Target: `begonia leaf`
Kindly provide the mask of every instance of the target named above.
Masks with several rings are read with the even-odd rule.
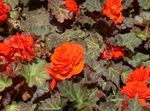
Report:
[[[88,11],[92,12],[96,11],[100,12],[102,9],[101,1],[99,0],[86,0],[84,4],[83,5]]]
[[[148,55],[138,52],[139,53],[135,53],[137,54],[131,57],[133,58],[124,57],[125,62],[126,61],[131,65],[136,68],[137,67],[141,66],[141,64],[149,59],[149,55]]]
[[[1,74],[0,79],[0,91],[2,91],[6,88],[12,85],[12,80],[6,76],[2,76]]]
[[[85,38],[86,36],[87,38],[87,33],[86,32],[79,29],[69,29],[71,30],[67,30],[63,33],[60,35],[64,38],[67,38],[68,42],[70,40],[81,40]]]
[[[135,33],[133,32],[130,33],[122,34],[117,35],[117,45],[124,46],[126,47],[133,52],[134,52],[134,49],[140,45],[142,41],[141,39],[137,38]]]
[[[123,4],[123,8],[126,9],[132,5],[132,2],[135,0],[124,0]]]
[[[42,36],[43,41],[45,36],[45,35],[49,33],[49,29],[50,30],[48,26],[33,26],[32,28],[32,32],[34,32],[36,36]]]
[[[143,111],[143,110],[139,103],[138,99],[138,95],[136,96],[135,97],[133,101],[131,100],[130,99],[129,104],[128,107],[124,110],[127,111]]]
[[[58,93],[55,94],[50,97],[52,98],[49,98],[43,101],[41,101],[41,103],[38,109],[40,110],[38,111],[63,111],[63,107],[66,105],[67,99],[65,98],[61,98],[60,94]]]
[[[96,23],[91,17],[84,15],[83,16],[79,16],[81,17],[77,20],[83,25],[88,24],[92,26],[95,22]]]
[[[100,35],[96,32],[92,32],[89,37],[85,39],[85,62],[89,64],[87,65],[89,65],[94,68],[98,65],[96,60],[97,60],[100,55],[101,52],[103,51],[104,47],[103,39],[101,35]]]
[[[71,12],[64,7],[63,8],[64,3],[63,5],[63,0],[49,0],[48,3],[48,7],[52,14],[53,15],[54,15],[59,22],[62,23],[67,19],[71,19],[73,17],[72,13],[69,13]]]
[[[6,106],[4,111],[22,111],[21,108],[22,107],[18,104],[14,102],[11,104]]]
[[[82,108],[82,111],[86,111],[91,109],[97,100],[97,97],[95,96],[97,91],[97,89],[88,90],[78,84],[74,83],[73,83],[70,81],[64,81],[60,83],[58,87],[60,91],[62,97],[67,97],[69,100],[70,101],[74,103],[76,108],[80,111],[81,111]]]
[[[44,67],[48,65],[45,61],[41,60],[42,61],[37,61],[37,63],[28,64],[23,67],[22,71],[22,75],[25,77],[26,81],[31,88],[34,84],[35,85],[38,87],[43,86],[46,81],[47,80],[51,77],[49,75],[44,69]]]
[[[109,91],[112,87],[113,91],[117,91],[117,90],[120,86],[120,76],[122,80],[126,80],[124,79],[128,76],[126,75],[132,70],[127,66],[126,66],[121,63],[117,63],[119,64],[111,64],[108,66],[106,67],[102,67],[105,69],[103,70],[105,71],[101,72],[106,79],[105,83],[104,81],[102,88],[103,86],[103,89]]]
[[[19,4],[19,0],[6,0],[6,1],[11,7],[13,9]]]
[[[38,105],[30,102],[25,103],[27,102],[19,102],[18,104],[21,108],[22,109],[18,111],[35,111],[37,106]]]
[[[140,6],[144,9],[150,9],[150,4],[149,0],[138,0]]]

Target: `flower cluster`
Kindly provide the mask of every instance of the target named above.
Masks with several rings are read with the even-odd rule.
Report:
[[[50,67],[46,67],[45,69],[50,75],[51,77],[52,75],[53,80],[50,85],[50,88],[53,90],[57,82],[59,82],[59,81],[71,78],[73,75],[77,75],[78,74],[83,70],[84,66],[84,60],[83,55],[84,57],[84,51],[82,46],[78,44],[66,42],[64,43],[55,49],[54,52],[51,57],[51,64],[50,62],[51,66]]]
[[[102,12],[102,15],[105,15],[112,20],[113,20],[115,25],[119,23],[123,23],[122,22],[124,19],[123,15],[122,17],[122,12],[121,12],[123,9],[121,4],[121,0],[106,0],[106,2],[104,4],[104,8]]]
[[[7,20],[9,11],[10,11],[10,8],[9,7],[5,5],[3,1],[0,1],[0,25],[1,25]]]
[[[148,101],[150,98],[150,89],[147,84],[147,81],[150,80],[150,68],[141,67],[134,70],[134,71],[129,74],[127,79],[126,81],[126,85],[121,89],[121,93],[125,95],[125,96],[130,98],[132,101],[137,94],[138,96],[139,102],[142,106],[146,106],[146,101],[145,103],[146,98]]]
[[[32,59],[32,57],[36,56],[36,52],[33,49],[33,39],[31,35],[25,35],[24,33],[20,34],[16,33],[18,34],[12,36],[11,38],[7,39],[5,39],[3,43],[0,43],[0,62],[5,62],[10,63],[17,60],[26,61],[31,61]]]
[[[105,48],[104,49],[103,53],[100,53],[100,58],[103,59],[110,59],[108,60],[115,59],[119,59],[123,57],[124,55],[124,47],[120,46],[115,46],[106,44]]]
[[[32,59],[32,57],[36,56],[36,53],[33,49],[33,39],[31,35],[25,35],[24,33],[20,34],[16,33],[18,34],[12,36],[11,38],[4,41],[4,45],[5,43],[10,49],[11,54],[12,52],[11,60],[18,60],[27,61],[31,61]]]
[[[76,0],[66,0],[65,3],[66,8],[73,13],[76,13],[78,10],[78,6],[76,2],[74,1]]]

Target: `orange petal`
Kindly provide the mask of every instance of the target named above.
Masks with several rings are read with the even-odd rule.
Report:
[[[139,99],[139,104],[140,102],[141,106],[146,106],[146,104],[145,99]]]
[[[53,90],[57,83],[57,82],[54,78],[50,84],[50,89]]]
[[[0,53],[4,54],[6,57],[10,51],[10,50],[9,46],[3,43],[0,43]]]
[[[57,77],[57,75],[51,68],[47,67],[43,68],[48,72],[50,76],[56,80],[59,80],[57,81],[61,80]]]
[[[82,61],[84,60],[80,61],[80,63],[71,71],[69,75],[68,74],[66,78],[69,78],[74,75],[78,74],[83,70],[84,66],[84,61]]]

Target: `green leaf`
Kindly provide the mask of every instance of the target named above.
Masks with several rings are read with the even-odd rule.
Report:
[[[20,4],[24,4],[22,5],[26,7],[30,0],[20,0],[20,2],[19,0]]]
[[[140,6],[144,9],[150,9],[150,1],[148,0],[138,0]]]
[[[141,43],[143,41],[141,39],[137,38],[135,33],[133,32],[130,33],[122,34],[117,35],[117,45],[124,46],[131,50],[133,52],[134,52],[134,48],[138,47]]]
[[[48,65],[45,61],[41,60],[39,61],[38,61],[35,63],[29,64],[24,66],[22,70],[22,74],[25,78],[27,83],[28,83],[29,87],[33,87],[31,86],[36,85],[38,87],[43,86],[45,84],[46,80],[50,79],[49,78],[49,77],[48,73],[44,70],[44,67]]]
[[[85,15],[81,16],[80,17],[78,20],[82,25],[88,24],[92,26],[92,25],[97,22],[93,21],[95,20],[93,19],[92,18]]]
[[[21,111],[21,106],[18,104],[14,102],[11,104],[6,106],[4,111]]]
[[[123,82],[124,84],[127,78],[129,73],[131,73],[132,70],[130,68],[129,70],[123,71],[121,74],[121,79]]]
[[[140,12],[140,15],[135,16],[135,24],[140,26],[144,26],[145,27],[146,26],[147,28],[149,21],[150,23],[150,12],[148,11],[144,11]],[[146,31],[146,30],[145,29],[145,31]]]
[[[81,40],[85,38],[86,36],[87,38],[87,33],[86,32],[81,30],[82,29],[70,29],[68,30],[67,30],[63,33],[60,35],[64,38],[67,38],[69,42],[69,40]]]
[[[96,103],[97,99],[96,95],[97,89],[89,90],[85,89],[85,88],[80,86],[80,85],[76,83],[72,83],[71,81],[64,81],[60,83],[58,87],[60,91],[62,96],[65,97],[67,97],[69,100],[70,101],[74,103],[76,108],[80,111],[87,111],[91,109],[95,103]]]
[[[45,84],[40,87],[37,88],[33,95],[32,100],[36,100],[38,97],[42,97],[42,95],[43,95],[50,91],[49,86],[49,82],[46,82]]]
[[[131,6],[131,5],[134,0],[124,0],[123,4],[123,8],[126,9]]]
[[[102,9],[101,3],[100,0],[86,0],[86,1],[83,5],[88,11],[92,12],[96,11],[100,12]]]
[[[134,22],[135,22],[133,18],[127,17],[123,20],[123,24],[121,24],[121,28],[123,29],[127,28],[131,28],[134,24]]]
[[[4,90],[6,88],[12,85],[12,83],[11,79],[5,76],[0,75],[0,92]]]
[[[41,105],[39,107],[39,111],[62,111],[64,106],[66,105],[67,99],[63,98],[61,98],[59,93],[57,93],[53,95],[52,94],[51,98],[44,100],[46,101],[41,102]]]
[[[150,12],[148,11],[144,11],[140,13],[140,15],[143,19],[145,21],[150,21]]]
[[[64,3],[63,5],[63,0],[49,0],[48,5],[48,7],[51,11],[52,15],[54,15],[59,22],[62,23],[67,19],[71,19],[73,16],[73,15],[70,11],[63,7]]]
[[[123,110],[119,110],[119,106],[123,105],[122,104],[122,102],[124,99],[122,95],[118,93],[114,94],[109,95],[111,96],[106,96],[105,100],[106,98],[106,102],[102,102],[99,106],[98,104],[98,108],[99,110],[97,111],[101,110],[99,111],[121,111]]]
[[[6,0],[6,1],[11,7],[13,9],[19,4],[19,0]]]
[[[102,87],[102,85],[104,82],[104,81],[101,76],[103,75],[98,72],[92,71],[91,71],[90,67],[89,67],[86,65],[85,64],[84,71],[84,78],[82,80],[83,84],[88,85],[89,85],[93,84],[91,85],[95,84],[95,87],[100,86],[98,87]],[[99,66],[102,70],[104,68],[100,66]]]
[[[36,111],[36,108],[37,104],[33,104],[31,101],[27,103],[25,102],[20,102],[17,104],[19,104],[21,108],[22,109],[18,111]]]
[[[104,66],[105,70],[106,71],[101,72],[104,74],[102,75],[106,77],[106,81],[103,85],[103,89],[109,91],[112,87],[113,91],[116,91],[120,86],[120,75],[122,79],[126,78],[125,75],[122,75],[126,72],[130,72],[131,69],[128,67],[124,65],[122,64],[124,63],[113,64],[115,63],[112,64],[105,68]]]
[[[57,33],[53,33],[51,34],[46,38],[46,42],[47,48],[52,48],[56,47],[61,44],[69,40],[66,39],[70,39],[69,38],[62,36],[60,36],[62,35]],[[52,43],[52,41],[53,41],[53,42]]]
[[[131,65],[136,68],[137,67],[141,66],[141,64],[149,59],[149,55],[148,55],[141,53],[137,53],[136,55],[132,56],[132,58],[131,59],[127,57],[124,57],[125,62],[126,61]]]
[[[49,27],[47,26],[33,26],[32,28],[32,32],[36,33],[35,34],[35,35],[40,36],[42,36],[42,40],[44,40],[45,36],[45,35],[49,33]]]
[[[135,32],[137,37],[145,41],[146,41],[148,36],[147,35],[145,32],[146,31],[137,31]]]
[[[89,64],[87,65],[89,65],[93,68],[95,68],[95,66],[96,66],[100,63],[97,63],[96,59],[97,59],[102,51],[103,51],[104,47],[103,39],[101,35],[100,35],[96,32],[92,32],[89,37],[85,39],[85,62]]]
[[[138,95],[136,95],[134,99],[134,101],[129,101],[128,108],[124,110],[127,111],[143,111],[143,110],[138,101]]]
[[[150,68],[150,60],[149,60],[145,62],[143,62],[142,66],[144,66]]]

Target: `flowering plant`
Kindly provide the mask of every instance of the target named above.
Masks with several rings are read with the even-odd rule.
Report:
[[[148,0],[0,0],[0,111],[82,111],[146,111],[150,111],[150,55],[149,57],[150,49],[150,25],[149,27],[150,19],[150,4]]]

